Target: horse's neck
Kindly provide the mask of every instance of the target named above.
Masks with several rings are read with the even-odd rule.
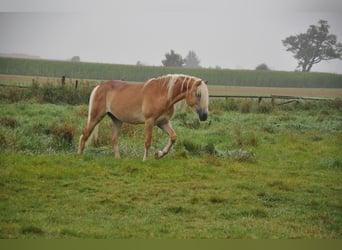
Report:
[[[168,101],[170,101],[170,105],[173,105],[178,102],[186,98],[186,97],[189,93],[192,85],[191,84],[187,84],[186,86],[181,83],[182,82],[177,82],[174,87],[173,90],[172,98]]]

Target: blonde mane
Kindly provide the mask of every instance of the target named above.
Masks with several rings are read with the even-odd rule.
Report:
[[[152,79],[145,84],[149,84],[151,81],[152,80],[162,80],[163,78],[162,84],[166,86],[167,90],[167,100],[171,100],[173,93],[175,85],[178,79],[183,78],[183,80],[181,84],[181,91],[183,91],[186,89],[188,92],[189,90],[189,86],[191,82],[202,81],[199,78],[182,74],[167,74],[169,75],[162,76],[156,79]],[[198,89],[198,91],[202,92],[204,90],[202,89]],[[204,93],[203,93],[204,95],[206,94]]]
[[[146,82],[144,87],[145,87],[152,82],[152,81],[157,80],[161,81],[161,84],[167,88],[167,99],[169,102],[172,98],[174,89],[176,83],[179,78],[183,78],[183,82],[182,80],[180,91],[181,90],[182,93],[185,89],[187,91],[186,95],[188,95],[190,89],[189,86],[191,82],[202,81],[202,83],[197,87],[197,91],[196,94],[200,96],[201,96],[201,104],[204,105],[208,105],[208,90],[206,84],[199,78],[182,74],[169,74],[157,78],[153,78]]]

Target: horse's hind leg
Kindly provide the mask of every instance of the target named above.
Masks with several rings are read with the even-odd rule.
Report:
[[[177,136],[171,125],[170,121],[168,121],[168,123],[163,124],[159,124],[158,127],[160,128],[170,136],[170,138],[168,143],[164,148],[162,151],[159,151],[155,153],[155,157],[157,158],[161,158],[167,154],[170,150],[172,146],[175,142],[177,138]]]
[[[143,161],[146,161],[148,156],[148,152],[151,146],[152,136],[152,132],[154,124],[154,119],[150,119],[152,118],[145,120],[145,150],[143,158]]]

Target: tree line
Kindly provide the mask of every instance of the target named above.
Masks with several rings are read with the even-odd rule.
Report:
[[[200,68],[200,61],[198,57],[194,51],[190,50],[185,58],[183,59],[181,55],[177,53],[173,52],[175,51],[171,49],[170,53],[166,53],[165,55],[165,59],[163,60],[162,61],[163,66],[168,67],[177,67],[196,68]]]
[[[298,69],[303,72],[310,72],[314,64],[316,64],[322,61],[328,61],[334,59],[342,59],[342,43],[337,42],[337,35],[329,33],[330,26],[326,20],[320,20],[317,25],[310,25],[306,32],[295,35],[292,35],[282,40],[283,45],[285,46],[287,51],[291,52],[298,63],[297,68]],[[165,54],[165,59],[162,60],[163,66],[168,67],[200,68],[200,60],[194,51],[190,50],[185,58],[171,49],[171,51]],[[265,63],[261,63],[254,69],[259,70],[269,70],[269,67]]]

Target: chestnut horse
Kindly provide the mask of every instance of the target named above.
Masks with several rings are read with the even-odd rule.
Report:
[[[145,150],[143,160],[147,159],[149,147],[151,147],[152,133],[153,126],[156,125],[170,136],[169,142],[162,151],[159,151],[155,154],[156,158],[160,158],[167,154],[176,140],[177,136],[171,125],[170,119],[174,112],[174,104],[184,99],[188,105],[196,111],[201,121],[205,121],[208,116],[208,105],[209,97],[206,82],[196,77],[178,74],[172,74],[157,78],[153,78],[142,84],[128,84],[122,81],[111,81],[105,82],[95,87],[91,94],[89,104],[88,122],[80,137],[78,154],[82,154],[86,142],[94,129],[107,113],[114,123],[114,129],[112,139],[114,154],[116,158],[120,157],[118,145],[118,138],[121,126],[124,122],[132,124],[145,124]]]

